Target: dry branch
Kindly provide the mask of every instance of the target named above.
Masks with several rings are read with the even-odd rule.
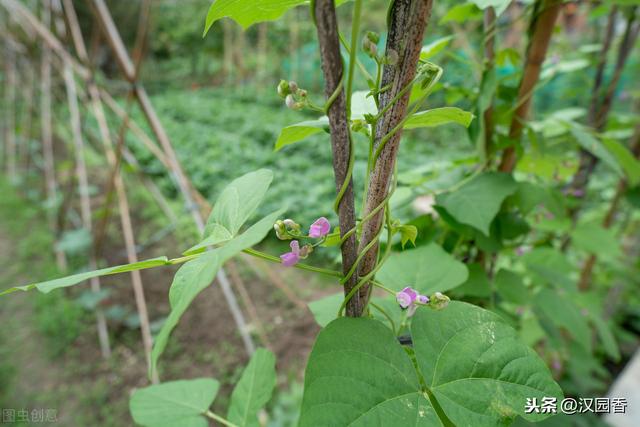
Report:
[[[340,191],[346,179],[350,180],[338,207],[339,224],[342,237],[356,225],[353,185],[352,179],[347,174],[351,154],[349,124],[347,119],[345,91],[341,88],[338,95],[334,100],[327,113],[330,125],[336,193]],[[344,71],[338,36],[338,27],[334,4],[333,0],[317,0],[315,4],[315,14],[323,73],[325,80],[325,94],[328,99],[338,88],[342,80]],[[350,237],[345,240],[341,247],[342,259],[342,268],[345,275],[352,267],[357,257],[356,236],[353,232]],[[347,316],[358,316],[362,313],[363,303],[356,293],[347,305],[346,310]],[[357,274],[353,274],[348,282],[344,284],[345,296],[357,283]]]
[[[395,0],[390,11],[390,24],[385,52],[395,51],[398,55],[398,63],[384,66],[381,87],[390,87],[380,95],[380,110],[382,110],[395,99],[398,94],[414,80],[425,30],[432,8],[433,0]],[[388,193],[399,147],[402,131],[399,130],[386,142],[375,164],[370,176],[366,201],[363,216],[366,217],[385,200]],[[378,149],[383,139],[400,124],[407,113],[410,90],[405,95],[399,98],[379,120],[375,132],[374,152]],[[376,237],[382,226],[385,210],[381,210],[363,225],[359,251],[363,251]],[[365,276],[375,268],[378,257],[379,245],[376,241],[363,257],[358,269],[359,277]],[[360,311],[365,307],[369,293],[368,285],[364,285],[359,291]]]

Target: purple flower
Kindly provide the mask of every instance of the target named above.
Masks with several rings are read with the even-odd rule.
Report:
[[[407,309],[407,316],[410,317],[414,314],[419,304],[420,305],[425,305],[430,302],[430,298],[424,295],[419,294],[418,292],[410,287],[406,287],[396,294],[396,299],[401,308]]]
[[[331,227],[329,221],[325,217],[321,217],[316,220],[310,227],[309,233],[309,237],[314,238],[320,238],[326,236],[330,231]]]
[[[584,197],[585,193],[583,189],[573,189],[572,194],[575,197],[580,198]]]
[[[417,299],[419,303],[424,304],[428,304],[430,300],[428,296],[423,295],[419,295]]]
[[[281,255],[280,257],[282,261],[282,263],[285,267],[289,267],[293,266],[299,262],[300,258],[300,250],[299,243],[297,240],[293,240],[289,243],[292,251]]]
[[[405,287],[404,289],[396,294],[396,299],[401,308],[405,309],[411,306],[418,297],[418,293],[410,287]]]

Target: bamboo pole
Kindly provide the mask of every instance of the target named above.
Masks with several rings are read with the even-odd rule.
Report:
[[[134,263],[138,261],[136,250],[135,240],[127,196],[122,177],[118,172],[114,181],[118,202],[118,207],[128,263]],[[98,123],[99,132],[109,167],[113,170],[117,165],[117,159],[101,100],[99,91],[92,79],[87,82],[88,87],[90,107]],[[150,365],[151,358],[152,340],[143,283],[140,271],[130,272],[136,305],[139,317],[144,351],[148,365]],[[79,26],[73,5],[70,1],[65,1],[65,9],[70,27]],[[73,37],[74,31],[71,31],[72,36],[76,44],[76,51],[81,55],[86,53],[83,40]],[[158,383],[159,379],[155,371],[152,377],[152,383]],[[88,61],[88,56],[84,56],[83,60]],[[75,30],[76,35],[80,32]]]
[[[531,27],[531,38],[527,50],[526,61],[518,93],[515,111],[510,125],[509,138],[515,145],[520,142],[524,125],[528,115],[532,98],[548,48],[556,21],[562,6],[562,0],[538,0],[534,9]],[[503,172],[512,172],[515,167],[517,160],[515,146],[509,146],[504,150],[499,170]]]
[[[85,154],[84,141],[82,135],[81,123],[76,90],[76,86],[72,68],[70,64],[64,63],[64,78],[68,99],[76,161],[76,173],[80,198],[81,216],[83,228],[90,233],[92,232],[92,220],[89,184],[85,161]],[[100,347],[103,358],[109,358],[111,354],[107,324],[103,310],[98,305],[96,312],[97,329]],[[101,291],[100,278],[96,277],[90,280],[91,291],[97,294]],[[89,255],[89,268],[93,270],[97,269],[97,264],[95,254],[92,250]]]
[[[167,157],[172,167],[170,171],[174,173],[178,184],[198,230],[202,233],[205,225],[202,215],[197,205],[193,201],[193,190],[183,171],[176,154],[143,86],[137,83],[135,76],[135,68],[128,54],[104,0],[92,0],[95,12],[104,34],[112,48],[122,72],[128,81],[135,84],[136,97],[153,131],[164,150]],[[256,350],[252,339],[247,330],[246,322],[232,290],[224,269],[221,268],[216,277],[221,287],[229,308],[236,323],[247,353],[251,355]]]
[[[22,168],[24,177],[28,177],[28,173],[30,160],[30,150],[32,135],[34,95],[34,90],[35,80],[33,70],[31,65],[29,62],[22,70],[25,79],[24,90],[24,105],[23,132],[19,146],[19,153],[18,157]]]
[[[16,113],[15,101],[16,99],[16,89],[17,79],[15,67],[15,61],[16,55],[12,48],[7,48],[6,73],[6,87],[5,91],[6,125],[7,129],[4,153],[6,164],[6,172],[11,182],[15,182],[16,178],[16,131],[15,127]]]
[[[41,124],[42,144],[44,163],[45,191],[49,211],[48,214],[50,229],[54,234],[57,241],[59,235],[54,215],[52,209],[57,203],[58,186],[56,180],[52,129],[51,106],[51,53],[48,47],[44,45],[42,51],[41,74]],[[42,10],[42,14],[43,25],[48,31],[51,23],[51,17],[50,0],[45,0],[44,6]],[[60,271],[65,271],[67,268],[66,255],[56,246],[54,249],[56,259],[56,263]]]
[[[75,156],[75,165],[76,177],[80,199],[80,215],[83,227],[88,233],[92,234],[92,218],[88,176],[86,167],[84,141],[82,135],[82,130],[77,91],[72,64],[63,59],[62,71],[67,97],[67,102],[69,107],[70,125]],[[109,359],[111,352],[107,323],[102,308],[98,305],[95,310],[97,332],[102,358]],[[55,22],[58,35],[62,38],[65,34],[66,26],[61,16],[61,5],[58,0],[54,0],[51,7],[57,13]],[[101,290],[100,278],[96,277],[90,280],[91,291],[95,294],[99,294]],[[97,263],[95,253],[90,251],[88,259],[88,266],[90,270],[97,270]]]

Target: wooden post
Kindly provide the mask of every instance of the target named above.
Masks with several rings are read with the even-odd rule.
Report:
[[[519,88],[515,111],[510,126],[509,137],[515,145],[520,142],[524,125],[528,115],[532,98],[548,48],[556,21],[562,6],[562,0],[538,0],[534,8],[531,26],[531,38],[527,50],[525,66]],[[504,150],[499,170],[503,172],[512,172],[517,162],[515,146],[510,146]]]
[[[380,95],[380,111],[384,110],[388,105],[393,104],[378,121],[375,131],[374,153],[380,148],[385,138],[399,125],[406,115],[409,102],[409,91],[394,102],[394,99],[412,82],[415,77],[425,29],[430,16],[433,4],[433,0],[395,0],[389,13],[389,33],[386,46],[386,52],[395,51],[398,55],[398,63],[384,66],[381,87],[390,87]],[[375,163],[369,179],[368,192],[362,217],[367,217],[384,201],[388,194],[403,131],[399,129],[386,141]],[[358,273],[361,278],[373,271],[377,264],[379,248],[379,244],[376,240],[383,223],[385,209],[381,209],[362,225],[362,233],[358,253],[368,248],[358,268]],[[360,290],[360,316],[369,296],[369,286],[365,285]]]
[[[48,213],[50,230],[53,232],[57,241],[59,235],[56,224],[55,215],[52,210],[57,203],[57,195],[58,191],[56,179],[52,129],[51,106],[51,53],[48,47],[43,46],[42,52],[41,75],[41,126],[42,142],[44,162],[45,191],[49,211]],[[42,21],[45,28],[49,30],[51,22],[51,15],[50,0],[45,0],[42,10],[43,17]],[[54,246],[54,250],[56,257],[56,262],[59,270],[64,271],[68,268],[65,253]]]
[[[87,84],[90,100],[90,107],[98,123],[99,131],[108,164],[112,170],[116,169],[117,163],[116,155],[101,100],[99,91],[93,80],[88,80]],[[138,261],[136,250],[135,239],[128,201],[122,175],[117,173],[114,181],[118,202],[119,212],[128,262],[133,263]],[[140,271],[131,271],[132,283],[137,310],[139,316],[144,352],[149,366],[151,359],[152,340],[144,290]],[[73,5],[71,1],[65,1],[65,9],[70,27],[79,26]],[[82,37],[73,37],[74,30],[72,36],[76,45],[76,50],[80,56],[84,56],[83,61],[89,61]],[[152,383],[158,383],[159,379],[156,371],[152,378]],[[80,31],[75,31],[76,36],[79,32]]]
[[[16,135],[15,131],[16,109],[15,103],[16,97],[16,89],[17,80],[15,66],[16,55],[12,48],[8,47],[5,52],[7,53],[5,68],[6,74],[5,97],[6,119],[6,139],[4,149],[4,154],[6,165],[6,171],[10,181],[15,183],[16,177]]]
[[[346,175],[351,156],[355,154],[351,152],[350,132],[346,109],[346,95],[342,88],[327,112],[329,119],[336,193],[338,193],[348,179],[346,190],[338,206],[338,213],[339,223],[342,239],[356,224],[353,184],[352,178]],[[314,14],[316,21],[322,67],[325,83],[325,96],[328,100],[338,87],[343,78],[344,69],[340,49],[337,18],[333,0],[316,0]],[[342,269],[345,276],[353,267],[357,258],[357,245],[356,236],[353,232],[341,245]],[[346,315],[354,317],[360,316],[364,305],[360,300],[360,293],[355,293],[346,306]],[[354,273],[344,285],[345,296],[354,288],[358,281],[358,275]]]
[[[197,228],[202,234],[205,224],[201,212],[193,201],[193,192],[190,184],[183,171],[176,154],[164,129],[149,99],[145,89],[141,84],[135,84],[135,95],[150,126],[164,150],[167,157],[172,167],[170,171],[175,174],[179,188],[191,213]],[[103,0],[92,0],[96,16],[105,36],[112,48],[122,72],[131,83],[135,83],[135,68],[128,54],[107,7]],[[246,322],[234,295],[224,269],[221,268],[216,277],[221,287],[229,308],[236,323],[247,352],[250,356],[256,350],[252,339],[247,330]]]
[[[82,135],[81,123],[73,71],[70,64],[64,63],[64,79],[68,100],[71,122],[71,127],[76,159],[76,173],[80,198],[81,216],[83,227],[88,233],[92,233],[92,224],[91,203],[90,199],[88,178],[85,161],[85,156],[84,141]],[[111,354],[107,324],[103,310],[98,306],[96,309],[96,316],[98,336],[102,355],[105,358],[109,358]],[[91,289],[95,294],[99,293],[101,287],[99,278],[95,277],[90,280]],[[94,270],[98,268],[94,251],[90,251],[89,258],[89,269]]]

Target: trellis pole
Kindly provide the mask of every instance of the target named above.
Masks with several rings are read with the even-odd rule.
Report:
[[[41,132],[44,163],[44,171],[46,195],[48,207],[49,229],[54,233],[56,242],[59,236],[56,224],[55,216],[52,210],[57,203],[58,188],[56,178],[52,129],[51,100],[51,52],[47,46],[42,46],[41,77]],[[67,269],[66,255],[55,244],[54,249],[57,266],[62,272]],[[49,30],[51,18],[50,0],[45,0],[42,10],[42,20],[46,29]]]
[[[181,167],[175,152],[161,122],[158,117],[143,86],[136,81],[135,74],[135,69],[109,11],[103,0],[92,0],[94,10],[104,34],[114,53],[117,61],[125,77],[130,83],[135,84],[135,93],[141,108],[152,130],[163,148],[171,166],[170,170],[174,175],[195,223],[201,234],[204,230],[204,221],[200,211],[193,201],[193,191]],[[250,356],[255,350],[255,346],[249,333],[244,316],[241,311],[224,270],[221,268],[216,276],[238,329],[247,352]]]
[[[5,114],[6,128],[4,154],[6,165],[6,172],[11,182],[15,181],[16,174],[15,153],[16,138],[15,131],[15,103],[16,93],[15,89],[16,85],[15,59],[16,55],[12,48],[7,45],[6,52],[6,59],[5,70],[6,74],[5,81],[5,106],[6,110]]]
[[[76,85],[71,64],[65,60],[63,66],[64,70],[63,75],[67,94],[74,148],[76,159],[76,173],[80,198],[81,217],[83,227],[88,233],[92,233],[92,218],[88,176],[85,161],[85,149],[82,134],[81,122],[77,94]],[[98,306],[95,311],[96,315],[97,329],[101,352],[103,358],[109,358],[111,354],[107,324],[103,310]],[[101,287],[99,277],[95,277],[90,280],[92,292],[99,294]],[[93,270],[97,269],[97,264],[95,254],[92,250],[89,255],[89,268]]]
[[[90,107],[98,123],[99,132],[107,160],[111,169],[115,169],[117,165],[116,153],[114,151],[113,143],[97,86],[92,79],[87,79]],[[119,173],[115,175],[114,183],[117,197],[122,230],[124,239],[128,263],[134,263],[138,261],[135,245],[135,240],[127,196],[122,177]],[[131,272],[132,283],[142,336],[143,346],[148,365],[151,359],[152,340],[142,278],[140,272],[136,270]],[[76,50],[82,62],[88,65],[88,55],[80,32],[76,14],[71,2],[65,1],[64,5]],[[152,383],[159,383],[158,375],[154,373]]]

